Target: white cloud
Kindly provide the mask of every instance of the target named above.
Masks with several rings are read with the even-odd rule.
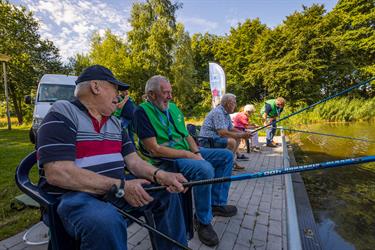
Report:
[[[29,10],[33,11],[35,18],[39,20],[40,26],[39,32],[43,38],[51,40],[60,50],[60,54],[64,60],[78,53],[83,53],[89,51],[90,42],[90,38],[94,31],[98,31],[102,35],[104,30],[109,29],[115,34],[123,38],[131,28],[128,19],[130,15],[130,4],[122,1],[111,1],[107,4],[99,0],[20,0],[22,5],[26,6]]]
[[[232,27],[238,27],[236,26],[240,23],[242,23],[246,20],[244,19],[230,18],[226,20],[226,24],[227,23]]]
[[[194,26],[198,26],[198,29],[204,31],[202,32],[211,31],[217,28],[218,27],[218,23],[201,18],[190,17],[186,17],[181,19],[177,21],[179,21],[185,24],[186,25]]]

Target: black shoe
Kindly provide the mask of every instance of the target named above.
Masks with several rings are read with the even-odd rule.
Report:
[[[214,216],[231,217],[237,214],[237,208],[235,206],[231,205],[225,205],[223,206],[212,206],[212,212]]]
[[[212,247],[212,246],[216,246],[219,242],[219,241],[218,237],[211,224],[211,223],[206,225],[201,223],[197,220],[196,221],[198,236],[201,242],[206,245]]]
[[[278,146],[271,143],[269,143],[265,145],[268,147],[276,148]]]
[[[245,154],[241,154],[237,156],[237,160],[240,161],[248,161],[249,159],[250,158],[244,155]]]

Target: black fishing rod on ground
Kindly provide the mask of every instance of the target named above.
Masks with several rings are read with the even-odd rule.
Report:
[[[370,140],[362,138],[358,138],[347,136],[342,136],[331,134],[322,133],[310,131],[301,130],[293,129],[282,127],[277,127],[277,129],[282,129],[288,131],[302,133],[318,135],[326,136],[331,137],[346,139],[348,139],[360,141],[372,143],[375,143],[375,140]]]
[[[363,85],[365,85],[374,80],[375,80],[375,78],[370,78],[370,79],[357,84],[344,90],[340,92],[323,99],[313,104],[293,113],[279,119],[268,124],[263,126],[256,129],[249,133],[253,134],[258,131],[270,126],[271,125],[274,123],[277,123],[286,119],[290,118],[290,117],[298,114],[304,111],[312,108],[319,104],[323,103],[331,99],[349,92]]]
[[[249,173],[232,176],[217,178],[208,179],[183,183],[183,187],[191,187],[199,185],[215,184],[219,183],[236,181],[266,177],[293,173],[309,171],[313,170],[331,168],[345,166],[349,165],[366,163],[375,161],[375,155],[369,156],[340,160],[304,165],[276,169],[257,172],[253,173]],[[167,186],[154,186],[156,187],[143,188],[148,192],[165,190]]]
[[[182,249],[189,250],[193,250],[188,247],[173,239],[167,235],[161,232],[155,228],[149,225],[143,221],[135,217],[124,211],[119,208],[116,208],[119,213],[128,218],[132,220],[142,227],[143,227],[154,233],[155,233],[173,243]]]
[[[111,188],[102,199],[107,202],[110,202],[117,210],[121,215],[135,222],[139,225],[167,240],[171,242],[182,249],[187,250],[192,250],[192,249],[171,238],[171,237],[153,227],[149,225],[143,221],[133,216],[129,213],[123,210],[116,205],[117,203],[118,197],[117,199],[115,195],[117,188],[114,184]]]

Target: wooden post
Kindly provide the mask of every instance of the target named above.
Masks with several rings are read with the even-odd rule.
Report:
[[[3,69],[4,87],[5,91],[6,105],[6,111],[8,126],[8,130],[11,130],[11,123],[9,109],[9,99],[8,92],[7,81],[6,66],[6,62],[10,60],[10,57],[6,55],[2,54],[0,54],[0,61],[4,62],[3,63]]]

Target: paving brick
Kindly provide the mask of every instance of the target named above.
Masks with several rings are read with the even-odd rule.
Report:
[[[254,228],[255,223],[256,219],[257,218],[253,215],[245,215],[241,225],[241,227],[247,228],[253,230]]]
[[[253,237],[252,239],[255,240],[266,241],[267,238],[268,228],[267,226],[260,224],[257,223],[255,226]]]
[[[278,237],[270,235],[268,238],[266,249],[269,250],[279,250],[283,249],[282,240],[282,238],[280,237]],[[285,247],[284,249],[286,249]]]
[[[244,228],[240,228],[240,231],[239,231],[236,243],[247,246],[250,246],[250,240],[253,233],[253,231],[249,229]]]
[[[282,226],[280,221],[270,220],[269,223],[269,234],[274,234],[272,235],[280,236],[281,238],[282,234]]]
[[[245,245],[247,246],[240,244],[236,244],[233,249],[238,250],[248,250],[250,246]]]
[[[217,249],[222,250],[228,250],[233,249],[235,242],[237,238],[237,233],[228,232],[226,231],[223,235],[222,239],[221,239],[217,248]]]
[[[271,208],[277,208],[281,209],[283,205],[282,203],[283,203],[282,199],[273,199],[271,204]]]
[[[239,220],[231,219],[233,220],[230,220],[226,228],[225,232],[229,232],[234,233],[237,235],[239,231],[241,226],[241,222],[243,221]]]
[[[250,249],[258,250],[262,250],[266,249],[266,242],[264,241],[254,239],[254,240],[251,241]]]
[[[268,226],[269,215],[268,213],[260,212],[257,214],[256,221],[257,224],[261,224],[267,226]]]
[[[213,227],[214,227],[214,229],[216,232],[219,238],[220,239],[224,232],[227,226],[227,224],[223,222],[216,222]]]
[[[246,215],[256,215],[258,211],[258,206],[250,204],[249,204],[246,210]]]
[[[261,196],[259,195],[253,195],[250,200],[249,204],[254,205],[259,205],[261,198]]]
[[[260,211],[264,212],[269,213],[271,208],[271,203],[269,202],[260,202],[259,207],[259,211]]]
[[[271,208],[270,213],[270,219],[280,221],[282,220],[282,211],[281,209]]]
[[[148,235],[148,233],[147,229],[144,228],[142,229],[136,234],[129,238],[128,237],[128,242],[136,246],[140,244],[141,241],[145,239]]]

